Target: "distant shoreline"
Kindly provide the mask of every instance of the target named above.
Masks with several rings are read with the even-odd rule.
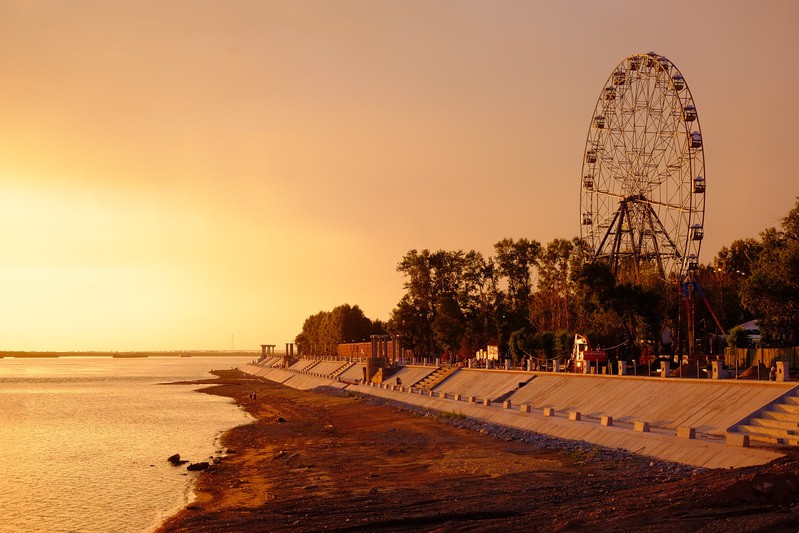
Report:
[[[260,351],[251,351],[223,350],[218,351],[206,350],[185,350],[183,351],[148,351],[134,352],[126,351],[114,352],[110,351],[64,352],[29,351],[0,351],[0,358],[49,358],[72,357],[101,357],[124,358],[170,357],[202,357],[225,356],[260,357]]]

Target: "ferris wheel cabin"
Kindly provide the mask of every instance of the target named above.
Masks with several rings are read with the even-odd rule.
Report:
[[[596,115],[594,119],[594,123],[597,128],[602,129],[604,128],[606,123],[605,118],[603,115]]]
[[[702,146],[702,137],[700,132],[696,131],[695,131],[691,133],[691,142],[690,147],[693,148],[701,148]]]
[[[694,180],[694,193],[700,194],[705,192],[705,181],[703,177],[701,176],[697,176]]]

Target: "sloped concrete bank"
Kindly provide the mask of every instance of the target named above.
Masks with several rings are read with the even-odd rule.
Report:
[[[701,380],[660,380],[653,378],[569,375],[547,373],[459,370],[429,390],[415,388],[404,380],[402,387],[384,385],[380,387],[349,383],[314,374],[312,365],[302,372],[249,364],[240,369],[244,372],[302,390],[329,387],[405,404],[414,408],[453,414],[512,429],[624,451],[664,461],[705,468],[724,468],[760,465],[782,456],[775,448],[730,446],[725,439],[727,429],[763,407],[795,389],[793,384],[739,384]],[[500,397],[504,399],[501,405],[491,401]]]

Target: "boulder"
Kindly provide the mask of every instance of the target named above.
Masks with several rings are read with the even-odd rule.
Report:
[[[209,468],[209,463],[207,462],[199,462],[197,463],[191,463],[187,468],[188,471],[200,471],[205,470]]]
[[[183,460],[182,461],[179,454],[175,454],[166,459],[173,466],[179,466],[184,464],[188,462],[189,461]]]

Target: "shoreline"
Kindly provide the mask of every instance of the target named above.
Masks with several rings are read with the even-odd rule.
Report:
[[[256,358],[260,356],[260,352],[252,351],[224,351],[202,350],[172,350],[168,351],[87,351],[65,352],[37,351],[0,351],[0,358],[26,359],[49,358],[85,357],[120,358],[176,357],[252,357]]]
[[[230,397],[256,420],[223,432],[219,440],[228,453],[194,480],[195,500],[160,526],[157,532],[249,530],[260,531],[375,530],[398,531],[441,530],[536,529],[555,531],[591,529],[600,523],[605,531],[632,531],[647,528],[687,530],[721,527],[740,530],[767,528],[773,531],[796,531],[799,523],[799,454],[793,453],[768,465],[731,470],[705,470],[665,463],[581,443],[540,436],[448,414],[413,410],[393,401],[369,399],[344,392],[299,391],[234,370],[213,372],[218,378],[199,381],[200,392]]]

